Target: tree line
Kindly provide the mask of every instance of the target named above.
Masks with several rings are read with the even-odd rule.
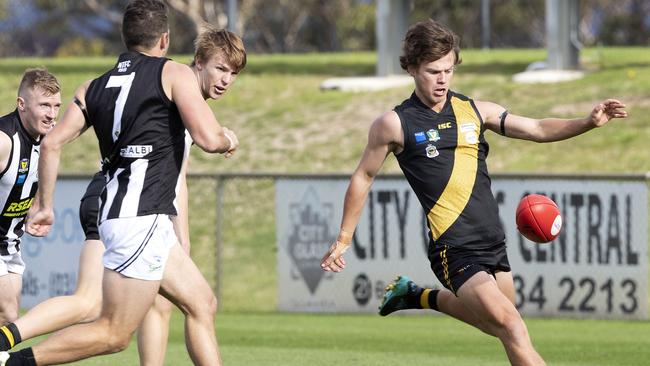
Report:
[[[244,40],[248,50],[260,53],[327,52],[370,50],[375,49],[375,0],[237,0],[238,18],[234,27]],[[128,0],[0,0],[0,57],[33,56],[67,56],[112,54],[122,50],[119,28],[122,11]],[[642,0],[581,0],[580,5],[580,41],[585,45],[650,45],[650,2]],[[545,47],[545,0],[490,0],[490,47]],[[461,36],[462,46],[466,48],[481,47],[481,3],[477,0],[403,0],[411,3],[410,23],[431,17],[448,25]],[[166,0],[170,8],[172,40],[171,51],[175,53],[192,53],[192,42],[204,21],[220,27],[227,27],[227,0]]]

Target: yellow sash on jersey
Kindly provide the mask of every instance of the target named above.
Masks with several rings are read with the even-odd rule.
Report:
[[[457,146],[455,150],[454,166],[448,183],[437,202],[431,209],[427,215],[431,230],[433,239],[438,240],[442,235],[458,218],[469,201],[472,193],[478,168],[478,146],[480,131],[480,120],[469,101],[462,100],[453,96],[450,100],[456,118],[457,130]]]

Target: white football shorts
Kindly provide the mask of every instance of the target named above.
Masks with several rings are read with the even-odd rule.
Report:
[[[18,252],[13,254],[2,256],[0,256],[0,276],[3,276],[9,273],[13,273],[21,275],[24,273],[25,268],[25,264],[22,259],[21,252]]]
[[[115,271],[127,277],[145,280],[161,280],[171,247],[178,242],[169,215],[155,214],[144,216],[109,219],[100,223],[99,228],[100,237],[106,248],[103,257],[103,263],[105,268]]]

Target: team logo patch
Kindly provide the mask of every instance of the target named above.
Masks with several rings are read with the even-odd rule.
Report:
[[[473,132],[467,132],[465,135],[465,140],[470,144],[477,144],[478,142],[478,136],[475,132],[471,131]]]
[[[429,158],[433,158],[438,156],[439,155],[439,151],[437,149],[435,145],[430,144],[426,146],[425,152],[426,150],[426,156]]]
[[[26,173],[29,169],[29,159],[28,159],[25,158],[20,160],[19,165],[18,173],[21,174]]]
[[[416,132],[414,135],[416,143],[421,143],[426,141],[427,139],[427,138],[424,132]]]
[[[460,128],[461,132],[466,133],[464,132],[476,131],[477,129],[477,127],[475,123],[464,123],[460,125]]]
[[[434,129],[431,129],[426,132],[426,133],[428,140],[431,141],[436,142],[440,140],[440,135],[438,130]]]

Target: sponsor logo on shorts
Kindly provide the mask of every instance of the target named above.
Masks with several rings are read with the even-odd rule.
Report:
[[[162,266],[161,264],[153,264],[149,265],[149,272],[154,272],[159,270],[163,267]]]
[[[120,150],[120,156],[127,158],[140,158],[144,157],[150,153],[153,149],[151,145],[128,145]]]
[[[457,271],[458,274],[462,274],[471,267],[475,265],[473,264],[468,264],[464,266]]]

